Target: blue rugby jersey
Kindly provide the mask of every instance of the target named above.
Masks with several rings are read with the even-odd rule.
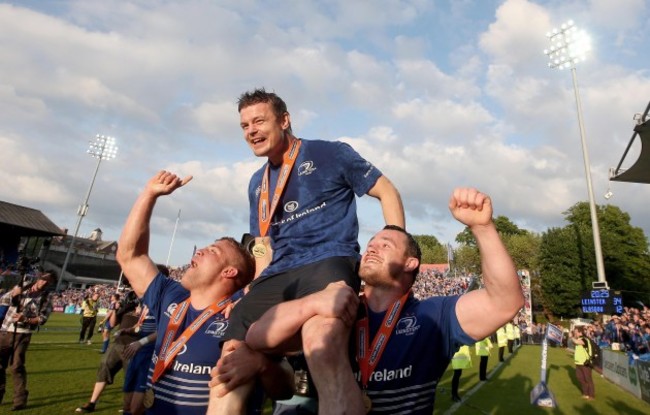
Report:
[[[434,297],[420,301],[411,295],[403,309],[382,356],[375,370],[371,375],[368,387],[368,395],[373,402],[371,414],[396,415],[400,414],[419,415],[431,415],[434,406],[436,386],[453,356],[461,344],[472,344],[476,341],[462,331],[456,316],[455,307],[459,296],[443,297]],[[373,339],[384,318],[385,312],[375,313],[369,310],[370,342]],[[361,374],[355,363],[354,372],[357,380],[361,385]]]
[[[169,367],[153,386],[155,396],[154,405],[145,412],[151,415],[205,415],[208,405],[210,372],[220,357],[220,344],[228,323],[223,314],[217,313],[205,322],[186,344]],[[156,319],[158,333],[149,373],[148,386],[151,386],[151,377],[169,320],[177,305],[189,297],[189,292],[177,282],[162,275],[158,274],[149,286],[142,300],[148,306],[150,315]],[[203,310],[196,310],[190,305],[183,322],[179,328],[177,338],[193,320],[200,315]],[[261,404],[257,401],[249,405],[249,413],[255,413]]]
[[[146,337],[153,333],[157,331],[157,323],[155,318],[150,311],[148,312],[141,325],[138,333],[139,339]],[[145,353],[152,353],[157,342],[150,342],[139,349],[138,353],[142,352]]]
[[[147,379],[151,362],[151,358],[155,347],[155,342],[150,342],[140,348],[130,361],[128,365],[125,369],[125,380],[123,390],[125,393],[136,392],[143,392],[147,386]],[[148,336],[157,331],[156,321],[150,312],[147,314],[143,321],[137,334],[138,340]]]
[[[300,151],[283,194],[273,216],[269,230],[273,252],[273,261],[262,273],[261,277],[273,275],[327,258],[337,256],[358,257],[360,249],[358,242],[359,226],[357,216],[355,195],[362,196],[372,188],[382,173],[345,143],[319,140],[302,140]],[[250,222],[250,234],[259,236],[258,206],[262,179],[267,163],[253,175],[249,184]],[[272,199],[280,167],[270,166],[270,198]]]
[[[149,312],[145,317],[140,327],[140,331],[139,332],[140,338],[145,337],[157,331],[157,325],[155,317]]]

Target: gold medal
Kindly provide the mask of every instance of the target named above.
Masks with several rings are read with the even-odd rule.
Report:
[[[134,331],[135,333],[139,333],[140,332],[140,328],[141,327],[138,326],[134,327]]]
[[[371,411],[372,407],[372,402],[366,391],[364,391],[362,395],[363,401],[366,411],[366,413],[369,413]]]
[[[257,243],[259,244],[254,245],[252,249],[252,252],[253,256],[257,258],[261,258],[265,256],[267,252],[267,249],[265,245],[261,243]]]
[[[145,391],[143,401],[143,406],[148,409],[152,407],[154,403],[155,397],[154,393],[153,388],[150,388]]]

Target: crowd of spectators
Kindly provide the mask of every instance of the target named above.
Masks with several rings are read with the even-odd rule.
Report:
[[[596,321],[586,325],[585,330],[586,335],[602,348],[610,348],[628,352],[637,356],[650,354],[650,308],[642,304],[642,308],[624,307],[623,313],[611,316],[607,321]],[[472,275],[455,275],[449,272],[443,274],[434,270],[427,270],[419,273],[412,289],[415,297],[419,299],[423,299],[434,296],[459,295],[465,292],[474,281],[480,286],[480,278]],[[85,289],[71,288],[52,295],[53,307],[61,309],[72,306],[79,307],[85,298],[97,291],[100,295],[99,302],[101,308],[108,308],[111,296],[118,291],[117,286],[113,284],[98,284]],[[21,277],[21,271],[26,272],[26,277],[28,281],[35,276],[38,269],[31,264],[35,261],[24,260],[21,268],[0,261],[0,283],[14,281]],[[522,343],[527,344],[540,344],[546,332],[546,324],[534,323],[527,325],[522,315],[515,318],[515,323],[519,325],[522,335]],[[178,267],[169,267],[169,277],[179,281],[189,266],[189,264]]]
[[[460,295],[466,291],[474,277],[465,275],[454,276],[450,273],[443,274],[432,270],[427,270],[419,273],[412,288],[414,295],[418,299],[423,299],[435,296]]]
[[[650,308],[644,305],[640,308],[630,307],[624,307],[623,312],[619,315],[614,315],[605,322],[596,321],[586,326],[586,334],[591,338],[602,348],[610,348],[627,352],[637,356],[645,355],[650,353]]]
[[[178,267],[168,267],[169,271],[169,277],[175,280],[180,281],[181,278],[185,272],[189,267],[189,264]]]
[[[95,284],[84,289],[80,288],[69,288],[57,293],[52,294],[53,307],[57,310],[80,307],[83,300],[95,292],[100,293],[99,302],[99,308],[109,308],[111,296],[117,292],[122,292],[129,289],[122,287],[118,290],[117,284]],[[27,283],[36,277],[38,271],[43,271],[37,264],[37,259],[26,259],[22,267],[15,264],[8,264],[4,260],[0,260],[0,290],[5,290],[18,282],[24,274]],[[169,276],[176,280],[180,280],[182,276],[189,266],[189,264],[178,267],[169,267]]]
[[[523,319],[519,319],[520,323],[519,324],[522,335],[522,340],[523,344],[540,344],[543,340],[546,333],[547,325],[543,323],[539,323],[531,322],[530,324],[526,324]]]
[[[53,305],[56,309],[57,307],[64,308],[72,306],[79,307],[85,298],[96,292],[100,294],[99,301],[99,308],[108,308],[110,304],[111,296],[117,292],[122,294],[127,288],[118,289],[116,285],[112,284],[97,284],[85,289],[73,288],[64,290],[59,293],[54,293],[52,297]],[[189,265],[185,265],[180,267],[168,267],[169,277],[179,281]]]
[[[51,298],[54,309],[65,308],[71,306],[76,306],[80,307],[83,300],[89,297],[94,293],[99,293],[99,308],[109,308],[111,296],[117,292],[117,286],[113,284],[97,284],[85,289],[71,288],[62,291],[58,293],[53,293]]]

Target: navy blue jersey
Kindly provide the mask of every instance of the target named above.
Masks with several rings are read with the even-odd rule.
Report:
[[[148,313],[143,320],[138,333],[140,339],[144,338],[157,331],[157,326],[155,317],[150,313]],[[150,342],[143,346],[139,349],[138,353],[142,352],[143,354],[147,353],[150,355],[152,354],[155,348],[156,342]]]
[[[222,314],[217,313],[208,320],[201,327],[189,340],[167,370],[153,386],[155,395],[154,406],[147,410],[146,414],[167,415],[179,414],[188,415],[204,415],[208,405],[210,372],[220,357],[220,342],[228,323]],[[189,298],[189,292],[177,282],[162,275],[158,274],[149,286],[142,300],[148,306],[150,315],[156,319],[158,334],[150,368],[149,385],[151,382],[151,377],[170,317],[178,304]],[[179,328],[177,336],[204,310],[196,310],[190,305],[183,322]]]
[[[272,275],[334,256],[358,257],[360,249],[358,242],[359,225],[357,217],[355,195],[361,196],[367,193],[381,176],[381,172],[345,143],[316,140],[302,140],[300,151],[283,194],[273,216],[269,230],[273,252],[273,262],[262,272],[262,277]],[[258,208],[262,178],[268,163],[253,175],[249,184],[250,220],[250,234],[259,236]],[[270,199],[272,199],[280,166],[270,166]]]
[[[140,347],[129,363],[125,371],[125,378],[123,388],[123,392],[128,393],[137,392],[142,393],[146,391],[148,383],[148,378],[152,355],[154,351],[155,342],[150,342],[145,345]],[[148,336],[157,330],[155,318],[148,312],[141,324],[140,328],[137,334],[140,339]]]
[[[145,337],[157,331],[157,325],[155,317],[149,312],[145,317],[141,324],[139,332],[140,338]]]
[[[476,341],[465,334],[458,322],[455,311],[458,296],[444,297],[434,297],[419,301],[411,295],[404,307],[390,337],[384,352],[375,370],[371,375],[367,392],[373,403],[371,414],[406,414],[431,415],[433,410],[437,383],[445,371],[453,355],[462,344],[472,344]],[[383,320],[385,313],[374,313],[369,310],[370,339],[372,340]],[[355,364],[354,370],[357,381],[361,380],[360,372]]]

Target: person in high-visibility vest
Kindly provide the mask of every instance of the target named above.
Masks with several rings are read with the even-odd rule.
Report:
[[[475,344],[475,351],[476,355],[480,357],[479,372],[479,381],[487,381],[487,365],[490,353],[493,346],[491,341],[489,337],[484,338],[486,339],[481,340]]]
[[[588,400],[593,400],[595,397],[595,389],[592,377],[592,368],[591,357],[593,356],[594,352],[589,341],[587,340],[582,326],[576,326],[573,330],[571,337],[575,346],[574,359],[576,376],[581,386],[582,392],[582,398]]]
[[[509,321],[505,326],[506,335],[507,339],[507,345],[509,354],[513,353],[514,340],[515,338],[514,325],[512,321]]]
[[[85,341],[88,345],[92,344],[91,339],[93,336],[96,323],[99,305],[99,299],[100,295],[98,292],[94,292],[89,296],[83,300],[81,308],[82,308],[82,325],[79,337],[79,342],[81,345]]]
[[[504,361],[504,354],[505,348],[507,345],[507,339],[505,327],[504,325],[503,327],[499,328],[496,333],[497,335],[497,342],[499,349],[499,361],[502,362]]]
[[[515,347],[517,348],[522,345],[521,340],[521,330],[518,324],[515,324],[514,327]]]
[[[461,399],[458,393],[459,380],[462,374],[462,369],[467,369],[472,367],[472,363],[470,351],[469,346],[463,345],[454,355],[451,362],[454,373],[452,379],[451,395],[454,402],[459,402]]]

